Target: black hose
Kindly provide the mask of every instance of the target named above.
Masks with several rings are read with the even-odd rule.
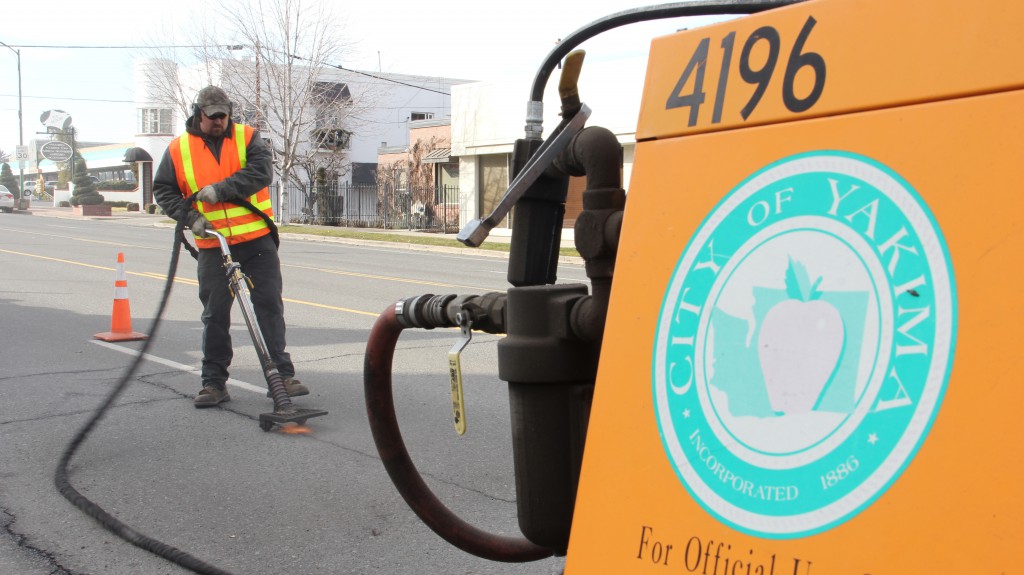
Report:
[[[637,8],[616,13],[595,21],[573,32],[559,42],[543,62],[536,75],[531,91],[530,101],[542,102],[546,84],[552,72],[563,58],[584,41],[609,30],[622,26],[646,21],[680,17],[731,14],[748,14],[796,3],[803,0],[728,0],[680,2]]]
[[[176,228],[171,260],[163,295],[149,337],[142,346],[138,355],[104,401],[72,439],[61,456],[54,477],[54,483],[61,494],[79,509],[97,521],[105,528],[126,541],[194,572],[205,575],[231,575],[229,572],[207,563],[183,551],[140,533],[110,514],[76,490],[69,481],[69,464],[72,457],[130,382],[154,340],[163,314],[169,299],[179,258],[183,234],[183,223],[179,222]]]

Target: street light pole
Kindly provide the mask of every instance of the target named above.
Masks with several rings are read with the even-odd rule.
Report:
[[[6,44],[0,41],[1,44],[15,53],[17,57],[18,87],[18,106],[19,128],[19,146],[23,146],[22,105],[22,90],[21,71],[20,50],[17,50]],[[17,195],[19,199],[19,208],[20,206],[20,199],[24,189],[24,160],[19,160],[19,189]]]

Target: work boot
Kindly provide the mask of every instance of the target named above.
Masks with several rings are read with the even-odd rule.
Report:
[[[297,379],[291,378],[285,378],[284,380],[285,389],[289,397],[309,395],[309,389]],[[268,388],[267,397],[272,397],[271,391]]]
[[[194,407],[201,408],[211,407],[231,400],[226,388],[213,385],[206,385],[194,399]]]

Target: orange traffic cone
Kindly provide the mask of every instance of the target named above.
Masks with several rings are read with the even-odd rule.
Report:
[[[148,335],[141,333],[132,330],[127,285],[127,279],[124,264],[124,253],[118,253],[113,307],[111,325],[111,331],[95,334],[94,338],[106,341],[133,341],[147,339]]]

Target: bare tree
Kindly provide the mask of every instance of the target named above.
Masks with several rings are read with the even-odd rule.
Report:
[[[282,194],[282,223],[287,223],[287,184],[293,181],[295,169],[307,165],[315,172],[317,155],[330,156],[334,153],[323,137],[327,130],[342,130],[352,101],[343,82],[331,82],[325,78],[326,67],[341,59],[349,45],[339,37],[340,24],[333,10],[336,3],[296,0],[222,0],[228,13],[238,15],[232,25],[238,42],[248,46],[254,53],[253,74],[236,74],[230,80],[244,84],[235,88],[234,93],[244,95],[246,107],[254,111],[258,124],[269,137],[275,152],[275,162],[286,185]],[[336,125],[326,126],[323,121],[328,118]]]
[[[255,126],[273,148],[275,166],[284,185],[279,217],[282,223],[288,223],[287,184],[310,180],[319,167],[340,176],[346,168],[346,150],[360,106],[350,93],[345,79],[329,67],[339,62],[351,47],[340,35],[342,28],[334,11],[335,3],[313,0],[220,0],[216,12],[235,16],[216,20],[216,27],[211,27],[208,20],[197,19],[189,29],[186,47],[151,51],[154,61],[147,71],[147,82],[155,96],[179,107],[185,117],[191,114],[191,103],[196,91],[207,84],[218,84],[228,91],[235,103],[235,119]],[[362,100],[371,106],[374,98],[363,95]],[[166,45],[168,35],[163,35],[161,42]]]
[[[187,118],[190,113],[190,104],[194,96],[186,95],[186,89],[182,83],[178,74],[179,66],[177,61],[164,57],[156,57],[149,60],[142,72],[146,78],[146,82],[149,87],[149,95],[152,102],[148,102],[170,107],[177,109],[181,118]]]
[[[349,171],[348,150],[352,132],[348,129],[340,127],[352,124],[350,114],[354,106],[349,88],[345,83],[322,81],[317,83],[314,91],[313,106],[315,114],[309,145],[299,148],[296,155],[292,177],[292,182],[303,195],[304,204],[308,207],[312,206],[314,201],[313,192],[320,194],[333,191],[333,184]]]
[[[428,211],[433,214],[436,191],[434,176],[434,164],[424,162],[424,156],[440,147],[450,147],[450,139],[432,135],[426,138],[420,137],[414,139],[401,156],[379,161],[376,174],[380,204],[381,216],[387,222],[399,218],[404,214],[415,215],[413,207],[418,205],[421,210],[420,215],[424,215]]]
[[[434,165],[424,162],[425,155],[441,147],[450,147],[450,139],[433,136],[426,138],[416,138],[406,150],[403,157],[380,162],[377,169],[377,181],[395,189],[408,191],[412,196],[413,200],[432,204],[435,190],[434,173]]]
[[[147,60],[142,71],[152,103],[170,107],[177,110],[182,118],[190,117],[196,93],[203,87],[218,82],[224,62],[230,59],[234,51],[241,50],[242,46],[228,44],[226,39],[217,35],[219,31],[210,27],[210,19],[194,13],[184,31],[170,28],[168,21],[161,21],[161,26],[155,29],[145,52]]]

